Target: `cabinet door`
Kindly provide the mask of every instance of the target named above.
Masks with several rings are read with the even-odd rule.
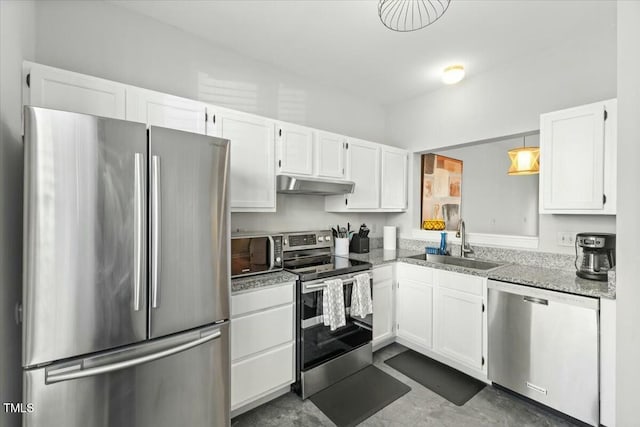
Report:
[[[205,104],[191,100],[161,93],[137,88],[127,88],[127,120],[136,121],[144,123],[151,126],[158,126],[202,134],[206,134],[206,108]]]
[[[397,291],[397,335],[413,342],[426,348],[431,348],[432,344],[432,318],[433,296],[433,288],[427,284],[413,281],[409,279],[400,279]]]
[[[348,209],[377,209],[380,205],[380,193],[379,189],[380,177],[380,150],[378,145],[369,142],[351,139],[348,143],[347,155],[348,161],[348,173],[349,179],[355,182],[355,188],[353,193],[347,196],[347,205]]]
[[[278,123],[278,152],[279,156],[278,165],[278,172],[299,175],[313,175],[313,131],[307,128],[284,123]]]
[[[385,279],[376,283],[374,274],[373,295],[373,345],[374,345],[393,336],[393,279]]]
[[[602,210],[604,203],[604,132],[605,111],[604,103],[596,103],[579,107],[541,115],[540,146],[540,212],[544,213],[548,210]]]
[[[125,85],[101,79],[37,64],[30,64],[29,77],[30,87],[27,100],[28,105],[119,119],[125,119]]]
[[[345,177],[345,164],[346,138],[340,135],[323,132],[317,132],[316,156],[317,162],[317,174],[322,177],[337,178],[341,179]]]
[[[386,209],[406,209],[407,205],[407,153],[403,151],[393,149],[383,146],[381,150],[381,208]]]
[[[448,357],[478,370],[482,370],[483,364],[482,342],[483,338],[483,301],[482,297],[465,293],[450,289],[440,287],[435,290],[434,331],[434,350]]]
[[[276,207],[274,150],[275,123],[270,120],[255,116],[239,113],[224,112],[217,115],[216,123],[221,137],[230,140],[231,153],[230,166],[230,203],[232,211],[258,212],[263,211],[275,211]]]
[[[289,343],[240,361],[232,363],[231,368],[231,409],[234,410],[239,408],[282,387],[287,386],[295,381],[295,348],[294,343]]]

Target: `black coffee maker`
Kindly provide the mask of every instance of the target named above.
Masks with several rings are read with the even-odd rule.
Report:
[[[608,271],[615,266],[615,253],[616,235],[609,233],[577,233],[575,241],[576,255],[575,264],[577,277],[593,280],[604,281],[608,281]],[[582,248],[582,262],[578,262],[579,258],[578,247]]]

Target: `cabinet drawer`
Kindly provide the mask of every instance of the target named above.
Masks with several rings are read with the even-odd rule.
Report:
[[[294,345],[291,343],[285,346],[280,347],[241,362],[233,363],[231,369],[231,406],[233,410],[277,388],[285,386],[294,382]]]
[[[483,296],[483,288],[484,278],[477,276],[445,271],[438,271],[438,286],[439,286],[479,296]]]
[[[429,284],[433,284],[433,268],[419,266],[403,263],[398,263],[398,280],[409,279],[415,281]]]
[[[373,280],[374,284],[381,281],[392,279],[393,275],[393,265],[387,265],[385,266],[381,266],[373,269]]]
[[[254,291],[231,296],[231,314],[232,318],[236,317],[245,313],[261,310],[275,306],[294,302],[294,283],[283,285],[265,289],[261,289]]]
[[[231,356],[232,360],[236,360],[254,353],[292,341],[294,339],[293,332],[294,316],[293,318],[293,305],[286,305],[236,318],[231,320]]]

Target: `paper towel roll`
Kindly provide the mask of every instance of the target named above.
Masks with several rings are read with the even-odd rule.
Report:
[[[384,226],[383,235],[383,248],[386,250],[396,250],[396,226]]]

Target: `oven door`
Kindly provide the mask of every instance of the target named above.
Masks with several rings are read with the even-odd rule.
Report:
[[[274,238],[270,236],[262,236],[258,237],[232,237],[231,244],[231,263],[232,277],[238,277],[248,275],[261,273],[276,269],[277,263],[281,269],[281,262],[276,263],[276,252]]]
[[[331,331],[329,326],[324,326],[322,309],[323,303],[323,288],[305,289],[309,284],[301,283],[300,306],[301,327],[300,332],[300,371],[306,371],[349,352],[372,341],[372,314],[365,318],[351,317],[349,308],[351,304],[352,283],[344,284],[344,298],[346,325],[335,330]],[[351,277],[347,275],[343,280]]]

